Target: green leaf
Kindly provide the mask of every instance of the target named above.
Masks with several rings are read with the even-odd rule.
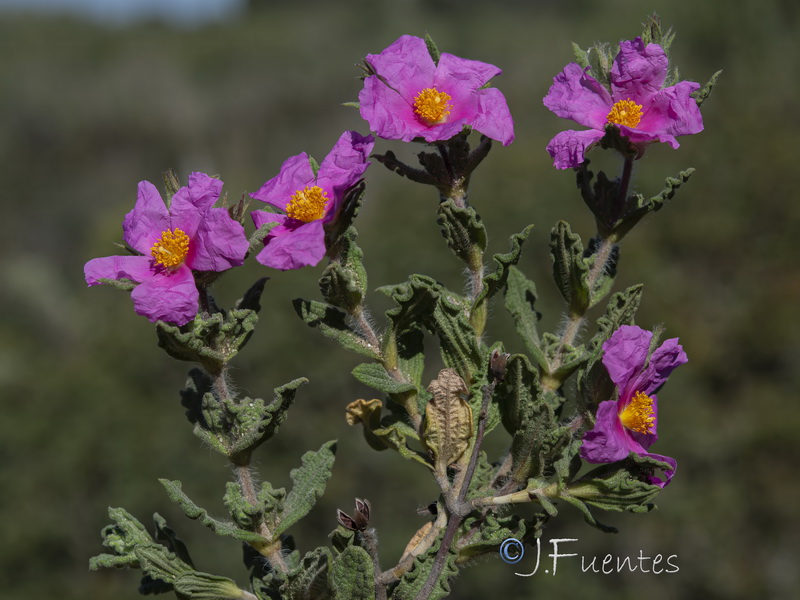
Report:
[[[365,338],[347,324],[347,317],[346,313],[335,307],[321,302],[297,298],[292,301],[295,310],[302,320],[311,327],[318,327],[324,335],[336,341],[346,349],[375,359],[380,358],[377,349],[373,348]]]
[[[458,544],[458,556],[455,564],[464,564],[479,556],[491,553],[497,553],[502,543],[508,538],[523,539],[526,532],[526,524],[522,517],[515,515],[509,515],[499,516],[490,512],[484,517],[469,516],[464,522],[462,528],[466,534],[461,539]]]
[[[323,296],[328,303],[342,309],[351,315],[361,305],[367,289],[367,275],[363,265],[363,253],[354,240],[357,234],[355,229],[351,227],[345,234],[340,237],[335,248],[330,251],[335,258],[325,269],[319,281],[319,285]]]
[[[243,591],[230,579],[223,577],[194,571],[177,577],[173,584],[176,595],[180,598],[187,598],[201,600],[221,600],[225,599],[240,600],[243,596]]]
[[[590,292],[587,280],[590,266],[584,258],[584,249],[579,235],[572,233],[568,223],[560,220],[551,232],[551,257],[553,261],[553,276],[557,286],[563,297],[569,306],[570,312],[577,314],[583,314],[589,306],[590,298]]]
[[[362,363],[355,367],[352,372],[353,376],[360,382],[381,392],[391,395],[401,394],[417,390],[416,386],[411,383],[398,381],[392,378],[383,366],[377,363]]]
[[[472,310],[474,312],[476,307],[493,296],[505,286],[509,276],[509,271],[519,261],[522,249],[522,245],[527,239],[534,225],[528,225],[522,232],[514,234],[510,237],[511,248],[509,252],[501,254],[499,253],[492,256],[496,266],[495,270],[484,278],[482,290],[475,299]]]
[[[264,241],[273,229],[280,224],[278,221],[271,221],[263,224],[251,235],[248,241],[248,248],[247,255],[259,252]],[[273,214],[281,212],[267,204],[263,210],[261,211]]]
[[[572,42],[572,47],[576,62],[584,69],[589,66],[589,57],[588,52],[582,49],[574,42]]]
[[[434,63],[438,64],[440,57],[440,52],[437,46],[428,32],[425,32],[424,39],[426,46],[431,57]]]
[[[130,291],[140,284],[132,280],[124,278],[116,279],[103,278],[99,278],[96,280],[102,284],[109,285],[117,289],[124,291]]]
[[[333,600],[374,600],[375,596],[374,568],[372,560],[366,550],[357,546],[349,546],[333,559],[330,574],[330,586],[333,591]]]
[[[507,284],[504,292],[505,306],[514,321],[516,329],[523,341],[527,351],[542,368],[547,369],[548,364],[541,349],[537,327],[537,323],[541,319],[541,315],[535,308],[537,297],[535,284],[531,281],[516,267],[509,266]]]
[[[286,497],[284,504],[284,510],[276,516],[272,531],[275,537],[284,532],[307,514],[313,507],[319,497],[323,494],[335,460],[336,440],[327,442],[317,451],[310,451],[303,454],[301,467],[291,470],[290,476],[294,484],[291,490]]]
[[[170,499],[181,507],[187,517],[197,520],[220,535],[233,537],[245,542],[257,544],[265,544],[274,540],[267,540],[259,534],[239,528],[233,524],[217,520],[209,516],[207,511],[196,505],[182,490],[182,485],[180,481],[172,481],[165,479],[159,479],[160,483],[164,486]]]
[[[534,369],[525,355],[515,354],[508,359],[504,379],[496,387],[495,396],[498,400],[502,422],[505,429],[513,436],[520,428],[530,409],[541,393],[538,369]]]
[[[686,183],[694,172],[694,167],[679,172],[677,177],[670,177],[666,178],[664,187],[660,193],[651,198],[647,199],[642,194],[634,194],[629,197],[625,213],[614,228],[614,233],[618,242],[625,235],[647,214],[658,211],[665,205],[666,201],[671,200],[682,184]]]
[[[459,207],[451,198],[439,203],[437,222],[440,226],[442,234],[451,250],[460,259],[471,266],[477,259],[479,263],[481,258],[476,258],[476,254],[481,255],[485,251],[487,243],[487,232],[477,212],[471,206]]]
[[[156,328],[159,345],[171,356],[179,360],[199,362],[211,373],[219,372],[226,363],[232,359],[249,340],[255,328],[258,318],[256,310],[235,308],[228,311],[215,312],[208,317],[204,317],[198,314],[192,322],[180,327],[157,321]]]
[[[280,587],[281,598],[285,600],[322,600],[330,597],[332,593],[328,586],[328,575],[332,560],[331,551],[325,547],[318,547],[306,554],[302,560],[299,570],[295,573],[290,574],[287,580]]]
[[[432,570],[435,559],[441,544],[442,533],[437,540],[427,551],[416,558],[411,569],[403,576],[392,594],[393,600],[415,600],[422,591]],[[426,600],[439,600],[448,596],[451,592],[448,580],[459,573],[456,564],[457,553],[452,549],[448,553],[440,575],[429,594],[425,596]]]
[[[293,401],[298,387],[309,380],[300,378],[274,389],[274,399],[269,403],[259,398],[217,398],[212,390],[210,378],[200,369],[191,369],[185,389],[180,392],[182,405],[187,409],[186,414],[190,422],[194,424],[194,434],[227,457],[236,464],[247,464],[252,453],[259,445],[273,436],[286,417],[287,411]]]
[[[713,74],[708,82],[700,89],[690,94],[691,97],[694,98],[698,106],[701,106],[705,100],[709,97],[712,91],[716,85],[720,75],[722,74],[722,69]]]

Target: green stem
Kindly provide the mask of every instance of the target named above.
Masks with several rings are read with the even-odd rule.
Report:
[[[253,544],[254,548],[268,560],[273,569],[281,573],[287,573],[288,569],[282,554],[282,545],[280,540],[272,541],[273,537],[267,525],[262,520],[255,529],[256,533],[272,542],[265,545]],[[258,498],[248,456],[246,464],[233,464],[236,480],[246,501],[253,506],[258,506]],[[212,391],[219,403],[232,397],[227,380],[227,367],[223,367],[218,373],[212,374]]]

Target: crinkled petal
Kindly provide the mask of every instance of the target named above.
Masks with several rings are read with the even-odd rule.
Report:
[[[602,129],[606,124],[608,114],[613,104],[611,97],[607,89],[587,73],[588,69],[581,68],[577,63],[570,63],[554,78],[553,83],[543,101],[544,105],[558,116],[563,118],[570,119],[581,125],[595,129]]]
[[[669,464],[671,468],[664,470],[664,479],[661,478],[655,475],[649,477],[649,483],[662,488],[669,484],[677,469],[677,461],[673,458],[662,455],[650,453],[643,453],[643,455]]]
[[[668,66],[668,60],[662,47],[653,43],[645,45],[641,38],[638,37],[631,41],[624,41],[620,43],[620,51],[614,60],[610,75],[612,95],[614,101],[629,99],[635,101],[639,104],[649,104],[649,99],[661,89],[666,77]]]
[[[146,317],[153,322],[160,320],[178,325],[182,325],[192,320],[197,314],[199,295],[191,269],[184,265],[174,271],[160,274],[140,284],[131,292],[135,313]]]
[[[554,161],[554,166],[559,169],[564,169],[578,167],[585,159],[585,153],[604,136],[604,131],[591,129],[582,131],[567,130],[556,135],[548,144],[546,149]]]
[[[251,195],[255,199],[265,202],[284,210],[290,201],[293,194],[297,191],[315,185],[315,178],[307,153],[301,153],[287,159],[282,165],[279,174],[262,185],[260,189]]]
[[[503,146],[509,145],[514,139],[514,123],[504,95],[497,88],[489,88],[475,92],[477,103],[477,114],[466,122],[475,129],[490,138],[501,142]]]
[[[700,87],[698,83],[685,81],[668,88],[662,89],[653,97],[651,105],[642,117],[637,129],[674,136],[695,134],[703,131],[703,123],[702,116],[695,100],[689,95]]]
[[[403,35],[378,55],[367,55],[365,61],[389,87],[394,89],[404,98],[413,100],[420,91],[433,85],[436,67],[431,57],[424,40],[418,37],[407,35]]]
[[[327,213],[331,215],[335,214],[344,191],[353,186],[363,175],[370,163],[367,159],[374,145],[374,138],[370,136],[362,136],[354,131],[346,131],[340,137],[332,149],[321,163],[317,178],[317,185],[333,194],[332,203],[328,206]]]
[[[635,386],[637,376],[642,370],[647,360],[652,333],[635,326],[622,325],[604,342],[602,362],[609,374],[612,381],[618,389],[621,401],[628,402],[633,393],[637,391],[648,392],[643,389]]]
[[[461,58],[448,53],[441,53],[433,80],[433,86],[436,90],[449,94],[455,102],[474,93],[494,77],[502,72],[499,68],[493,65],[479,61]]]
[[[647,131],[640,128],[632,128],[625,126],[617,125],[621,135],[628,138],[631,143],[637,146],[645,146],[651,143],[658,142],[669,144],[674,149],[678,148],[680,145],[676,138],[668,133]]]
[[[125,217],[123,222],[124,240],[134,249],[143,254],[149,255],[153,244],[161,235],[163,231],[171,228],[170,215],[159,193],[153,184],[147,181],[141,181],[138,185],[137,201],[133,209]]]
[[[383,139],[397,139],[408,142],[415,138],[420,136],[427,127],[418,120],[413,110],[412,104],[413,100],[409,100],[384,84],[375,76],[365,78],[364,86],[359,94],[360,115],[368,122],[371,131]]]
[[[188,185],[180,188],[173,196],[171,203],[171,209],[186,210],[192,207],[203,212],[211,207],[218,200],[224,183],[218,179],[201,172],[194,172],[189,175]]]
[[[663,342],[651,355],[647,368],[639,374],[632,383],[636,390],[650,395],[658,390],[666,381],[673,370],[679,366],[688,362],[688,358],[679,342],[678,338],[672,338]]]
[[[325,255],[326,251],[324,236],[323,224],[320,219],[309,223],[304,223],[295,227],[279,226],[271,232],[269,237],[265,241],[265,246],[256,257],[259,262],[266,266],[281,270],[296,269],[305,266],[312,266],[318,264]]]
[[[593,429],[585,433],[580,451],[581,457],[591,463],[604,463],[622,460],[632,451],[637,452],[643,452],[642,448],[630,437],[620,421],[616,401],[610,400],[601,402],[598,406],[595,425]]]
[[[242,266],[248,247],[248,242],[242,225],[231,218],[226,208],[211,208],[205,213],[204,218],[195,235],[190,242],[189,252],[184,262],[192,269],[203,271],[223,271],[235,266]]]
[[[466,121],[466,118],[460,118],[450,115],[445,122],[429,126],[422,124],[422,129],[419,135],[427,142],[444,141],[449,139],[461,132]],[[474,113],[477,111],[473,110],[468,112]]]
[[[181,188],[173,195],[170,205],[171,224],[172,228],[179,228],[191,238],[194,238],[195,234],[203,219],[203,216],[219,198],[223,184],[219,179],[213,178],[204,173],[198,172],[192,172],[189,177],[188,185]]]
[[[127,279],[140,283],[152,278],[152,259],[147,256],[111,256],[89,260],[84,267],[85,281],[91,286],[102,284],[98,279],[110,279],[114,280]]]

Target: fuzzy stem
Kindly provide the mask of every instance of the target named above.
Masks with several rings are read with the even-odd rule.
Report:
[[[374,568],[375,594],[376,600],[387,600],[386,584],[381,581],[382,572],[380,567],[377,537],[374,529],[368,529],[359,534],[363,542],[365,547],[373,562]]]
[[[562,332],[556,356],[549,369],[550,374],[554,373],[563,363],[564,351],[566,347],[574,344],[585,321],[585,311],[571,311]],[[607,237],[600,236],[600,242],[595,254],[595,260],[587,278],[587,283],[590,294],[594,291],[595,286],[606,269],[610,260],[617,238],[612,234]],[[635,156],[625,156],[615,208],[618,216],[622,214],[629,191]],[[556,391],[563,383],[558,378],[550,377],[544,377],[542,382],[543,390],[548,391]]]
[[[249,504],[257,507],[258,499],[255,484],[248,457],[246,464],[233,464],[235,476],[243,495]],[[281,541],[277,541],[263,546],[259,545],[252,545],[259,553],[266,557],[273,569],[282,573],[286,573],[288,569],[281,552],[282,548]],[[212,375],[212,391],[217,400],[221,402],[232,397],[227,381],[227,368],[223,367],[218,373]],[[262,521],[256,529],[256,533],[271,541],[273,536],[266,524]]]

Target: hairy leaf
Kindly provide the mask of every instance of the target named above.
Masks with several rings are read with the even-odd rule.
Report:
[[[305,453],[302,458],[302,466],[289,472],[294,485],[284,501],[284,509],[275,519],[272,531],[276,537],[302,518],[312,509],[319,497],[323,494],[335,460],[336,440],[327,442],[317,451],[310,451]]]
[[[333,590],[333,600],[374,600],[375,596],[374,571],[373,561],[365,550],[358,546],[349,546],[333,559],[330,575],[330,586]]]

